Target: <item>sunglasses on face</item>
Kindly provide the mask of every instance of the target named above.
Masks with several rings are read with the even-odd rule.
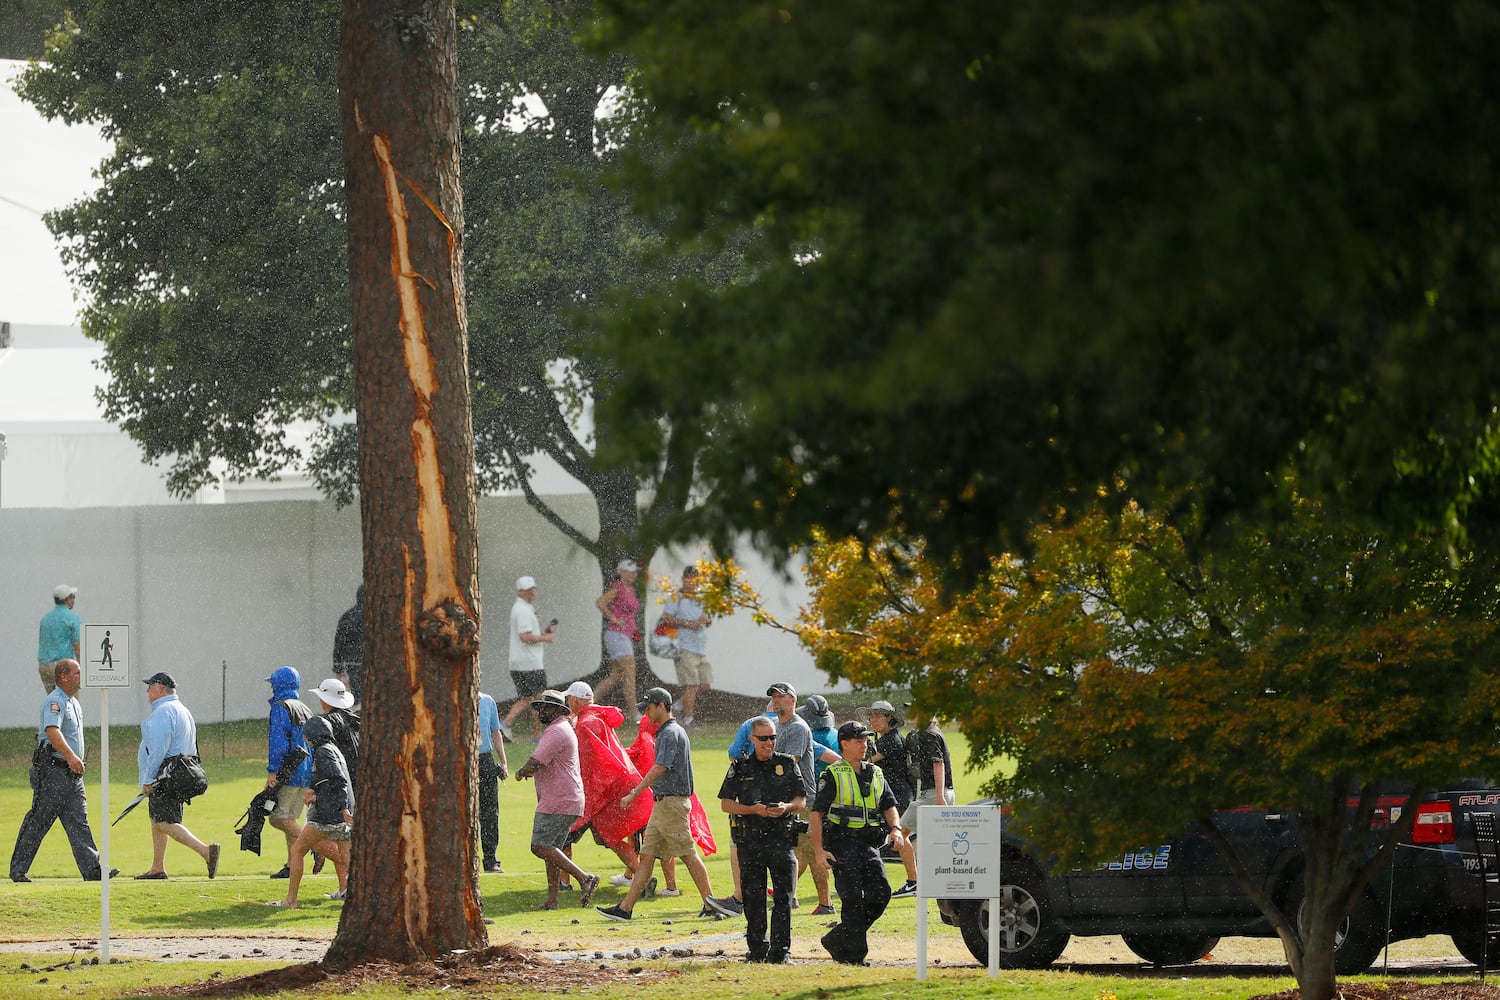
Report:
[[[752,738],[757,741],[762,742],[768,742],[776,740],[775,734],[769,735],[753,735]]]

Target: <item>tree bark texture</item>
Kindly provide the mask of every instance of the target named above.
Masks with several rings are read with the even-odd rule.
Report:
[[[328,960],[341,965],[376,959],[408,962],[486,945],[475,858],[478,591],[474,469],[461,246],[462,223],[455,15],[452,0],[344,0],[338,79],[343,125],[358,429],[366,613],[364,714],[351,889]]]

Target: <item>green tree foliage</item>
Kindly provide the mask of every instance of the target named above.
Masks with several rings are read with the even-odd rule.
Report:
[[[287,425],[305,419],[323,427],[313,442],[311,470],[323,490],[347,503],[356,486],[354,425],[338,421],[354,408],[338,105],[334,84],[339,4],[317,0],[254,10],[223,0],[179,8],[99,0],[83,19],[54,35],[50,61],[27,72],[22,93],[48,115],[99,122],[118,148],[102,168],[100,193],[50,216],[72,275],[85,293],[84,328],[106,345],[106,412],[140,442],[148,458],[170,464],[169,486],[183,495],[214,479],[221,460],[231,476],[270,476],[299,463]],[[518,486],[548,520],[600,559],[604,580],[623,551],[649,559],[637,545],[641,522],[667,519],[686,502],[694,433],[678,438],[670,456],[646,477],[648,503],[641,509],[635,475],[595,469],[592,452],[612,431],[589,410],[594,396],[609,394],[613,371],[580,351],[593,329],[587,306],[654,267],[700,274],[716,262],[706,257],[651,255],[660,241],[601,180],[623,140],[594,116],[626,78],[623,60],[586,57],[572,40],[577,4],[510,0],[460,5],[466,265],[476,456],[481,487]],[[532,455],[549,455],[598,501],[599,532],[568,523],[530,489]]]
[[[70,3],[65,0],[0,0],[0,58],[16,60],[41,57],[48,32],[63,21],[69,9],[78,10],[87,6],[87,0],[76,0]]]
[[[793,628],[830,676],[869,686],[909,683],[920,706],[959,720],[980,767],[996,768],[986,789],[1016,805],[1035,841],[1065,864],[1097,862],[1199,823],[1235,866],[1232,846],[1218,837],[1209,817],[1217,810],[1249,803],[1297,812],[1303,836],[1304,925],[1294,929],[1288,911],[1290,883],[1269,897],[1247,879],[1242,884],[1279,933],[1306,998],[1331,997],[1333,931],[1414,817],[1378,837],[1367,837],[1380,785],[1415,793],[1495,770],[1500,596],[1492,562],[1472,556],[1454,567],[1432,536],[1398,535],[1296,494],[1282,517],[1262,522],[1233,517],[1219,546],[1194,547],[1195,530],[1178,530],[1134,504],[1102,497],[1071,518],[1062,513],[1033,532],[1029,560],[995,558],[970,591],[945,590],[920,544],[866,546],[854,540],[820,543],[807,552],[810,602]],[[711,577],[719,602],[756,604],[728,564]],[[1349,801],[1358,801],[1350,833]]]
[[[640,201],[686,240],[762,233],[767,251],[752,281],[718,289],[682,275],[626,312],[614,351],[629,376],[606,405],[625,415],[656,403],[709,429],[715,446],[699,461],[705,502],[685,527],[727,538],[748,527],[773,549],[808,540],[815,526],[832,537],[919,533],[934,553],[981,574],[988,554],[1018,548],[1039,510],[1073,503],[1071,488],[1124,475],[1158,509],[1192,484],[1207,527],[1274,495],[1289,466],[1362,514],[1461,534],[1474,494],[1466,476],[1493,467],[1498,355],[1491,349],[1500,308],[1500,218],[1493,210],[1500,139],[1499,11],[1475,0],[1369,5],[1215,0],[1103,7],[1047,1],[914,5],[896,0],[715,4],[692,0],[605,0],[597,44],[629,54],[662,156],[633,158],[628,175]],[[619,454],[654,463],[664,450],[654,424],[639,420]]]

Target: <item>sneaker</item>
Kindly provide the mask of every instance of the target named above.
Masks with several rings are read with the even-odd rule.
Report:
[[[613,905],[608,907],[595,907],[597,912],[609,919],[617,921],[630,921],[633,914],[617,905]]]
[[[835,915],[836,911],[834,907],[830,904],[819,904],[810,914],[814,916],[826,916]]]
[[[633,877],[624,873],[613,875],[609,880],[611,884],[620,887],[629,887],[633,882]]]
[[[560,892],[571,892],[575,890],[575,885],[571,882],[560,882],[558,888]]]
[[[642,898],[647,899],[654,899],[657,895],[657,890],[658,880],[656,876],[652,876],[648,880],[643,890]]]
[[[311,874],[316,875],[322,872],[326,864],[327,858],[322,854],[314,852],[314,861]]]
[[[347,899],[347,891],[341,889],[329,894],[325,894],[324,898],[331,900],[342,901]]]
[[[908,880],[898,889],[892,892],[892,898],[901,898],[915,896],[917,892],[917,883],[913,880]]]
[[[798,897],[794,895],[790,899],[790,908],[794,910],[800,908],[800,902]]]
[[[514,743],[515,741],[511,725],[505,721],[501,721],[498,725],[502,738],[505,743]]]
[[[725,917],[706,903],[704,903],[699,912],[697,917],[704,918],[711,918],[717,920],[723,920]]]
[[[290,875],[289,865],[283,865],[283,867],[277,872],[269,876],[272,879],[289,879]]]
[[[733,897],[721,898],[709,896],[705,901],[706,905],[715,911],[727,917],[742,916],[744,911],[743,902]]]
[[[11,875],[12,881],[16,883],[30,883],[33,881],[25,874]]]
[[[682,896],[682,890],[673,887],[657,889],[656,896],[659,898],[674,898]]]
[[[497,874],[503,874],[503,869],[501,865],[498,861],[489,861],[484,864],[483,869],[484,873]]]

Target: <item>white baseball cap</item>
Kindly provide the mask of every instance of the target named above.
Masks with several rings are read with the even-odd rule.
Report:
[[[634,560],[626,558],[620,561],[617,565],[617,573],[630,572],[639,572],[639,566]]]
[[[573,697],[592,702],[594,695],[593,690],[589,684],[580,680],[574,682],[568,687],[564,693],[566,697]]]
[[[54,588],[53,595],[55,601],[64,601],[69,598],[77,595],[77,588],[66,584],[59,584]]]
[[[523,575],[517,579],[515,587],[516,591],[522,591],[532,589],[537,587],[537,583],[533,576],[527,575]]]
[[[354,703],[354,696],[339,679],[329,678],[322,681],[318,688],[308,690],[332,707],[346,709],[351,708]]]

